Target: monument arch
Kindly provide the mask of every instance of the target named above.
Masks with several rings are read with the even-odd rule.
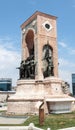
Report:
[[[31,29],[30,28],[27,32],[25,37],[25,41],[27,45],[29,51],[29,55],[34,55],[34,31]]]

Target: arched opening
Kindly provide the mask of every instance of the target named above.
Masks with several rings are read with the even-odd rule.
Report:
[[[26,42],[29,54],[29,56],[23,61],[22,61],[19,69],[20,69],[19,73],[20,72],[19,76],[20,74],[20,79],[35,79],[35,66],[34,53],[34,34],[33,30],[29,29],[31,30],[28,30],[28,31],[25,38],[25,42]]]
[[[54,72],[53,68],[54,70],[53,61],[53,49],[48,43],[44,45],[43,48],[43,72],[44,78],[51,76],[54,76]]]
[[[27,34],[25,40],[28,48],[29,54],[29,56],[34,55],[34,34],[33,30],[30,29]]]

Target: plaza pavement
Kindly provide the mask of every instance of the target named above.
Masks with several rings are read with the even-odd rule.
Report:
[[[23,117],[20,118],[16,118],[12,117],[14,118],[4,117],[0,117],[0,124],[21,124],[28,118],[23,118],[25,117],[21,118]]]
[[[14,117],[13,118],[10,118],[10,117],[0,117],[0,124],[4,125],[3,124],[6,124],[6,125],[9,124],[10,125],[10,124],[13,125],[13,124],[16,124],[16,125],[21,124],[28,118],[25,118],[24,117],[23,118],[21,117],[21,118],[14,118]],[[22,130],[25,130],[25,126],[24,127],[21,127],[21,126],[16,126],[16,129],[15,129],[15,126],[12,127],[12,126],[8,126],[8,128],[7,128],[7,126],[4,127],[4,126],[0,126],[0,130],[4,130],[5,129],[5,130],[8,130],[12,128],[12,130],[21,130],[22,129]],[[75,127],[65,128],[64,129],[59,129],[59,130],[75,130]],[[3,129],[3,128],[5,128]],[[8,129],[8,128],[10,128]]]
[[[16,125],[21,124],[28,118],[23,118],[25,117],[21,118],[23,117],[19,118],[15,117],[17,118],[12,117],[14,118],[8,117],[0,117],[0,124],[7,124],[5,125],[10,124],[8,125],[12,124],[10,125],[16,124]],[[70,127],[71,128],[58,129],[61,130],[75,130],[75,127]],[[7,107],[2,107],[1,109],[0,107],[0,111],[3,110],[7,110]],[[1,126],[0,125],[0,130],[3,130]],[[20,127],[20,130],[22,128],[22,130],[23,130],[23,128],[25,127]],[[9,127],[10,129],[10,126]]]
[[[14,117],[13,118],[9,117],[4,117],[0,116],[0,124],[21,124],[28,118],[23,118],[25,117],[21,118],[23,117],[20,118]],[[0,107],[0,111],[7,110],[7,107]]]

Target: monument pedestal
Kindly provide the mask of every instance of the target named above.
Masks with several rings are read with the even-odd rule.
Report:
[[[46,108],[45,113],[61,113],[70,112],[71,110],[71,104],[73,100],[74,102],[74,98],[68,97],[68,96],[63,94],[61,85],[62,83],[62,82],[59,78],[51,77],[52,78],[47,78],[43,80],[39,81],[41,80],[18,80],[17,85],[17,89],[16,94],[15,94],[9,98],[8,102],[8,106],[7,113],[14,114],[32,114],[36,113],[36,115],[39,111],[39,105],[37,109],[37,107],[39,100],[41,103],[45,101],[46,102],[45,105],[47,105],[43,108]]]

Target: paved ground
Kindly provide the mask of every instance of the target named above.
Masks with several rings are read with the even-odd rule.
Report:
[[[22,117],[24,118],[21,117],[21,118],[14,117],[16,118],[12,117],[14,118],[9,117],[11,118],[7,117],[4,117],[0,116],[0,124],[20,124],[24,122],[27,118]],[[0,111],[7,110],[7,107],[3,106],[4,107],[0,107]]]
[[[19,118],[14,118],[4,117],[0,117],[0,124],[13,124],[11,125],[16,124],[21,124],[28,118],[23,118],[25,117],[21,118],[23,117]],[[62,130],[75,130],[75,127],[71,127],[69,128],[59,129]],[[1,106],[0,111],[3,110],[7,110],[7,107],[2,107]],[[5,130],[1,128],[3,127],[0,127],[1,130],[3,130]],[[10,129],[11,129],[11,128],[10,127]]]
[[[13,124],[11,125],[16,124],[17,124],[17,125],[22,123],[28,118],[21,118],[23,117],[19,118],[14,118],[4,117],[0,117],[0,124]],[[70,127],[72,128],[68,128],[60,129],[61,130],[75,130],[75,127]],[[23,130],[23,126],[22,128],[20,127],[17,128],[17,126],[15,130],[19,128],[20,128],[20,130],[22,129]],[[5,130],[3,129],[1,129],[5,127],[0,127],[0,130]],[[11,127],[13,128],[12,130],[14,130],[15,127]],[[7,127],[7,125],[5,129],[7,129],[8,130]],[[10,130],[11,130],[11,128],[9,125]]]
[[[0,124],[20,124],[24,122],[27,118],[23,118],[25,117],[21,118],[23,117],[19,118],[12,118],[4,117],[0,117]]]

